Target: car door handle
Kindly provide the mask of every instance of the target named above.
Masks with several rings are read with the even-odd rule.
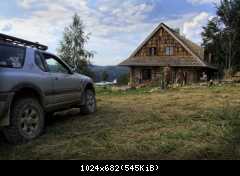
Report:
[[[55,77],[55,80],[58,81],[60,79],[57,77]]]

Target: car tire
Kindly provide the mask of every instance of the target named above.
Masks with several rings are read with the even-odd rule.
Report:
[[[55,112],[47,112],[49,113],[45,113],[45,117],[46,119],[53,118],[55,114]]]
[[[81,114],[86,115],[91,114],[95,112],[96,112],[97,107],[96,103],[96,99],[94,91],[90,89],[87,89],[84,94],[84,98],[85,102],[84,100],[85,104],[84,105],[80,107]]]
[[[28,142],[38,137],[43,133],[45,124],[44,112],[42,107],[38,101],[36,99],[32,98],[22,98],[15,101],[11,110],[11,125],[3,130],[5,136],[8,142],[14,144],[20,144]]]

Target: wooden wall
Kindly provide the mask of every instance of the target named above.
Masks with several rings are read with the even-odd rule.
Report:
[[[133,87],[138,85],[144,83],[142,79],[142,71],[145,69],[151,69],[152,76],[152,80],[150,80],[154,82],[154,81],[158,82],[163,79],[163,67],[131,67],[130,74],[130,83]],[[183,68],[172,68],[172,83],[175,83],[176,79],[177,73],[179,70],[180,69],[183,71],[187,73],[187,83],[189,84],[199,82],[201,73],[204,71],[200,69]]]
[[[135,55],[138,56],[148,56],[150,55],[149,50],[149,48],[156,47],[157,49],[157,56],[166,56],[166,47],[173,47],[174,49],[173,56],[186,57],[191,57],[192,55],[183,47],[182,47],[180,43],[176,40],[166,31],[162,28],[143,46],[143,48]]]

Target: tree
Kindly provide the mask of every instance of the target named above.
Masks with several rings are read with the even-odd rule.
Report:
[[[104,71],[102,74],[102,81],[108,81],[109,76],[107,72],[108,71]]]
[[[61,59],[62,59],[72,67],[78,72],[83,74],[87,74],[91,72],[88,67],[90,63],[90,58],[94,57],[93,56],[93,53],[88,51],[85,49],[85,45],[89,39],[89,35],[84,33],[84,27],[82,22],[80,18],[76,13],[73,17],[73,21],[72,24],[65,28],[62,41],[60,42],[60,46],[58,49],[58,54]]]
[[[224,55],[226,54],[224,48],[221,44],[221,43],[224,39],[222,37],[221,32],[222,34],[221,30],[218,25],[218,19],[216,18],[214,18],[208,22],[207,26],[203,28],[205,30],[202,32],[203,44],[204,48],[205,46],[205,57],[210,63],[218,66],[219,68],[224,69]]]
[[[209,21],[202,34],[203,38],[203,47],[204,45],[206,55],[211,53],[213,60],[221,69],[226,71],[231,72],[238,69],[240,62],[239,58],[240,56],[240,41],[239,43],[240,35],[240,0],[221,0],[220,4],[217,7],[216,17]]]
[[[118,82],[118,84],[121,85],[128,85],[129,81],[129,74],[123,74],[119,77]]]
[[[238,10],[236,7],[236,2],[239,0],[222,0],[220,4],[217,8],[217,14],[219,21],[220,25],[222,25],[223,26],[222,31],[222,36],[220,37],[224,38],[224,42],[222,44],[225,48],[226,49],[225,60],[225,65],[228,70],[231,70],[237,53],[237,45],[236,47],[237,42],[236,41],[238,36],[237,31],[237,25],[239,24],[238,19],[234,19],[238,17]]]

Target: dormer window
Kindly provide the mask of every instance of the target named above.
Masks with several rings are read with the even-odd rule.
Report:
[[[157,48],[156,47],[153,47],[149,48],[149,55],[152,56],[156,56],[157,54]]]
[[[174,52],[174,48],[172,47],[166,47],[165,52],[166,56],[172,56]]]

